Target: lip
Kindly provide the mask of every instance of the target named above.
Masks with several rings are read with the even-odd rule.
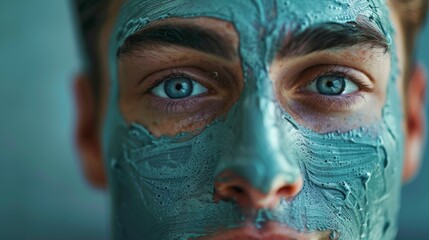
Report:
[[[251,240],[255,239],[262,240],[317,240],[330,239],[330,235],[331,231],[324,231],[322,232],[318,231],[305,233],[296,231],[296,230],[277,224],[279,223],[269,222],[263,228],[259,229],[252,225],[217,232],[211,235],[199,238],[197,240],[235,240],[242,239]]]

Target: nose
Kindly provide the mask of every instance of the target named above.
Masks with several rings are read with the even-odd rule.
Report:
[[[279,205],[282,198],[289,200],[293,199],[301,190],[303,185],[303,181],[301,175],[292,181],[287,181],[281,178],[277,178],[272,181],[270,186],[266,188],[269,191],[263,192],[252,186],[248,181],[231,171],[227,171],[217,176],[215,183],[215,200],[232,201],[236,202],[240,207],[254,209],[267,208],[272,209]]]
[[[273,98],[272,87],[261,87],[267,78],[261,70],[261,83],[249,80],[243,91],[240,99],[226,124],[229,124],[234,131],[230,140],[231,144],[225,146],[219,157],[215,172],[215,180],[214,184],[215,190],[214,200],[234,201],[242,207],[255,209],[264,208],[275,208],[282,198],[289,199],[293,198],[301,191],[303,184],[299,163],[296,158],[296,154],[299,149],[298,143],[300,136],[294,126],[284,119],[284,114]]]

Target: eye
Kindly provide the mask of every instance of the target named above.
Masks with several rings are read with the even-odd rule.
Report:
[[[303,89],[313,92],[316,92],[323,95],[339,95],[351,93],[358,91],[359,87],[352,81],[345,77],[336,75],[325,75],[323,76],[319,76]]]
[[[198,95],[208,92],[207,88],[206,88],[199,83],[185,76],[175,76],[177,77],[172,77],[163,81],[159,84],[153,88],[151,92],[155,95],[162,98],[177,99],[181,99]]]

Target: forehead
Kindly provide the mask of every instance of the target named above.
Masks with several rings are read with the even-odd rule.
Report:
[[[314,25],[331,22],[338,23],[354,22],[361,18],[368,20],[384,34],[386,38],[390,43],[392,30],[387,5],[384,0],[302,0],[296,1],[282,0],[153,0],[127,0],[122,5],[110,36],[109,53],[111,64],[111,76],[116,76],[114,67],[118,49],[123,46],[124,41],[130,36],[150,24],[164,19],[183,18],[210,17],[230,22],[236,30],[239,38],[239,52],[245,72],[250,69],[257,72],[267,69],[283,41],[287,33],[302,31]]]
[[[291,29],[301,30],[315,24],[326,22],[334,22],[343,23],[355,21],[360,16],[371,20],[387,35],[385,30],[389,22],[387,7],[384,0],[301,0],[297,1],[283,0],[167,0],[163,1],[155,0],[128,0],[122,5],[114,34],[116,34],[117,46],[120,46],[127,37],[153,21],[174,17],[190,18],[195,17],[212,17],[231,22],[237,30],[242,41],[252,42],[252,39],[261,39],[261,35],[275,37],[278,32]]]

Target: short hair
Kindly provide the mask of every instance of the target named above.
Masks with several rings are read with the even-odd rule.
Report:
[[[405,78],[405,84],[409,82],[410,74],[415,65],[415,52],[416,40],[418,39],[419,33],[425,22],[427,16],[427,12],[429,7],[429,0],[391,0],[394,8],[399,13],[400,23],[404,33],[404,40],[406,59],[406,68],[404,72]]]
[[[100,83],[101,79],[100,74],[100,60],[97,51],[98,38],[101,26],[106,20],[109,5],[111,1],[107,0],[71,0],[75,11],[79,29],[82,37],[83,49],[83,55],[86,61],[86,72],[90,75],[96,98],[99,93]],[[429,4],[429,0],[390,0],[394,9],[399,12],[401,26],[404,32],[404,39],[406,58],[406,68],[404,74],[406,79],[408,79],[409,75],[415,64],[415,50],[416,40],[420,31],[425,22],[426,17]]]
[[[76,22],[77,24],[78,34],[80,34],[80,38],[82,50],[82,54],[85,64],[85,70],[91,80],[91,86],[95,95],[95,98],[98,100],[101,82],[100,69],[100,65],[101,63],[98,54],[98,39],[102,24],[106,21],[110,0],[72,0],[72,7],[75,13]]]

